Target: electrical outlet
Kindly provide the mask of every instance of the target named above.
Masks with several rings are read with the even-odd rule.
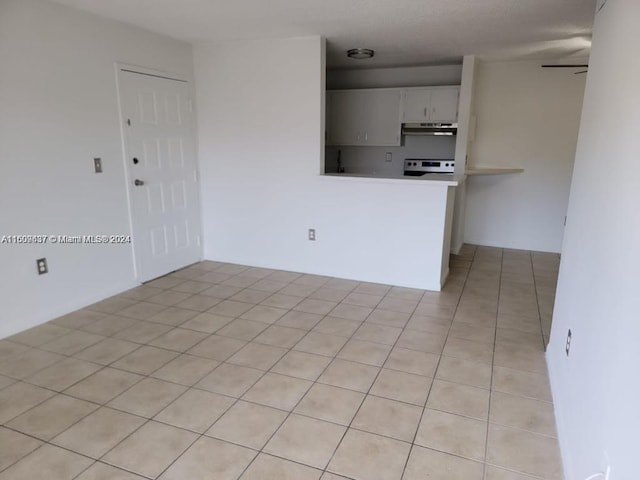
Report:
[[[392,153],[390,152],[386,152],[385,157],[385,162],[392,162]]]
[[[47,262],[46,258],[41,258],[36,260],[37,268],[39,276],[40,275],[48,273],[48,269]]]
[[[308,240],[313,241],[317,240],[316,239],[316,233],[315,229],[309,229],[308,232]]]
[[[101,158],[97,158],[97,157],[93,159],[95,173],[102,173],[102,167]]]
[[[569,329],[568,331],[565,350],[566,351],[566,355],[569,356],[571,342],[572,334],[571,330]]]

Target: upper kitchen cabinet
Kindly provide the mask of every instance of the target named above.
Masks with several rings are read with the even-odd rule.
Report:
[[[431,88],[421,88],[419,89],[415,89],[405,90],[403,104],[403,123],[420,123],[429,121],[431,100]]]
[[[326,142],[330,145],[355,145],[359,140],[360,135],[359,131],[363,122],[362,117],[362,111],[364,100],[363,96],[357,92],[338,91],[327,93],[327,110],[326,121],[327,137]]]
[[[403,111],[403,123],[456,123],[458,112],[459,87],[455,86],[449,87],[409,88],[404,90]]]
[[[401,89],[373,89],[371,90],[358,90],[330,91],[327,95],[327,145],[386,146],[400,146],[400,141],[402,94]]]

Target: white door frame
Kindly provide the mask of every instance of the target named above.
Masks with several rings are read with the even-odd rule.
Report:
[[[185,75],[119,62],[114,63],[115,70],[118,116],[120,125],[122,157],[123,162],[128,210],[128,216],[129,230],[131,238],[131,252],[134,269],[134,273],[138,284],[142,284],[141,275],[141,261],[136,252],[136,240],[133,233],[134,229],[133,208],[131,190],[131,183],[133,178],[130,164],[127,160],[126,123],[122,109],[122,93],[121,89],[123,72],[146,75],[184,82],[187,84],[192,102],[195,97],[195,92],[193,86],[193,81]],[[199,243],[200,251],[199,259],[202,260],[203,256],[202,227],[202,220],[201,189],[198,157],[196,159],[196,167],[198,183],[197,194],[197,199],[200,209],[200,218],[198,234],[200,241]],[[197,119],[193,124],[193,138],[196,143],[194,151],[198,152],[197,143],[198,141],[196,123]]]

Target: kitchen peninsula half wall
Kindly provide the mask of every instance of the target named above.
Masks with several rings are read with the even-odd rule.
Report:
[[[438,291],[443,287],[449,273],[449,259],[456,180],[430,180],[416,177],[412,179],[398,178],[379,178],[338,174],[319,176],[317,186],[323,197],[323,206],[333,213],[317,225],[318,243],[310,247],[327,259],[325,253],[334,252],[323,267],[335,275],[350,278],[353,271],[357,271],[361,280]]]
[[[448,271],[449,236],[454,187],[448,183],[416,179],[383,179],[324,175],[324,121],[325,101],[323,40],[319,38],[299,38],[258,43],[198,46],[194,51],[198,102],[198,128],[203,219],[204,258],[209,260],[430,290],[440,290]],[[315,240],[309,240],[309,229],[315,230]],[[265,113],[258,115],[246,115],[247,110]]]
[[[449,273],[449,259],[456,186],[464,179],[454,176],[460,86],[456,84],[440,85],[405,85],[327,90],[326,94],[325,153],[322,179],[332,190],[332,197],[344,198],[341,211],[355,203],[359,207],[353,218],[356,236],[363,239],[344,261],[346,265],[357,263],[358,271],[365,271],[373,263],[383,274],[381,282],[430,290],[441,290]],[[344,229],[335,229],[335,235],[344,235]]]

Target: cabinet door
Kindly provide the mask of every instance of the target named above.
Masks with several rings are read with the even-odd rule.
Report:
[[[411,89],[405,90],[403,106],[403,123],[423,123],[429,121],[431,89],[426,88],[424,89]]]
[[[352,92],[331,92],[329,102],[329,118],[328,145],[356,145],[363,144],[364,140],[364,134],[362,122],[362,93],[354,91]]]
[[[432,122],[453,123],[457,122],[459,92],[459,88],[455,87],[449,88],[434,88],[431,92],[431,100],[429,121]]]
[[[363,103],[362,110],[364,114],[363,118],[365,135],[364,140],[364,144],[372,146],[395,146],[400,145],[400,134],[401,124],[400,120],[401,102],[401,90],[380,90],[367,92],[363,94]]]

